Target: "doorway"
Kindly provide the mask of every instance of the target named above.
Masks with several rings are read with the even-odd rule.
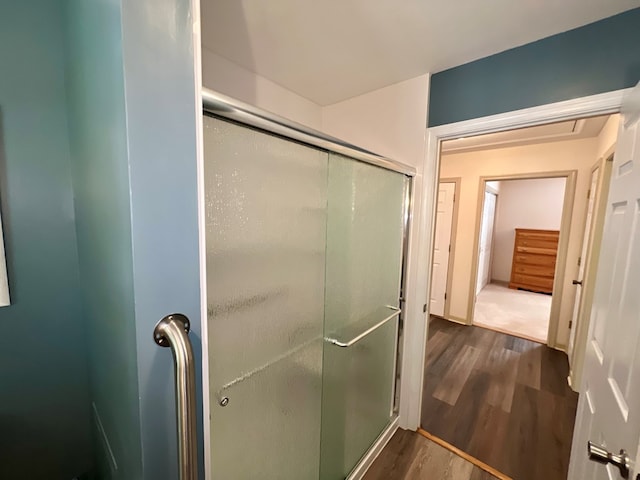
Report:
[[[481,211],[481,226],[479,234],[479,245],[478,272],[475,293],[477,297],[480,293],[492,280],[493,243],[498,195],[497,182],[491,182],[495,185],[489,185],[490,182],[485,182],[483,207]]]
[[[540,311],[548,310],[549,314],[537,314],[536,328],[520,330],[496,320],[494,328],[547,344],[551,347],[566,350],[569,344],[570,322],[574,304],[575,286],[565,281],[567,275],[575,277],[582,241],[578,232],[582,232],[586,209],[586,196],[589,186],[586,176],[595,159],[596,146],[604,141],[601,134],[610,117],[599,116],[540,126],[452,140],[443,143],[440,165],[440,180],[457,179],[451,229],[443,219],[442,196],[438,196],[439,210],[435,230],[430,298],[432,303],[431,314],[465,325],[487,324],[486,320],[475,318],[476,298],[487,286],[493,284],[511,288],[513,294],[519,293],[525,303],[539,299]],[[522,230],[522,235],[544,236],[529,241],[542,243],[539,247],[551,247],[549,256],[540,256],[541,250],[523,252],[529,254],[514,256],[516,229]],[[482,222],[486,195],[491,210],[492,220]],[[510,197],[503,200],[498,190],[502,183]],[[502,312],[494,298],[488,300],[495,312]],[[447,272],[441,259],[443,250],[448,254]],[[493,227],[500,226],[498,238],[493,239]],[[532,328],[532,322],[524,318],[520,322]],[[446,237],[451,236],[445,251]],[[540,293],[548,294],[551,298],[543,298]],[[504,314],[516,319],[519,315]]]
[[[534,178],[519,176],[515,178],[484,179],[484,194],[478,238],[478,260],[473,325],[547,344],[560,237],[562,232],[567,236],[568,223],[562,224],[567,176]]]
[[[565,351],[544,345],[544,337],[531,342],[526,334],[503,333],[504,329],[483,326],[477,317],[482,311],[482,296],[497,285],[509,293],[528,295],[544,300],[547,319],[555,315],[556,326],[549,324],[549,343],[566,351],[567,343],[558,344],[558,336],[562,334],[562,342],[568,342],[567,315],[571,315],[575,292],[568,284],[576,273],[586,212],[591,168],[600,154],[598,148],[609,117],[592,120],[600,124],[591,135],[583,138],[550,139],[456,152],[442,151],[440,167],[441,177],[461,176],[457,241],[451,246],[456,259],[452,268],[453,298],[449,297],[449,318],[430,320],[422,403],[422,428],[452,446],[514,478],[565,478],[567,472],[577,397],[568,384],[569,364]],[[521,453],[531,446],[532,435],[541,444],[556,444],[551,469],[532,462]],[[554,259],[525,259],[524,268],[535,267],[532,273],[517,270],[514,255],[548,254],[553,245]],[[523,251],[518,251],[516,236],[520,233],[530,234]],[[554,216],[553,223],[537,223],[538,216]],[[455,298],[466,285],[468,302]],[[535,412],[555,411],[555,415],[547,418]],[[528,207],[539,207],[540,212],[529,211]],[[500,232],[509,234],[507,244]],[[505,221],[516,217],[516,223]],[[502,310],[492,301],[497,312]],[[577,130],[574,123],[568,130]],[[500,274],[503,265],[507,274]],[[534,310],[529,305],[524,311]]]

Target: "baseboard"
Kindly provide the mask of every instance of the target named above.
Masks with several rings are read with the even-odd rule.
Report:
[[[388,427],[383,431],[358,464],[347,477],[346,480],[360,480],[365,474],[378,456],[393,436],[398,429],[398,419],[396,416]]]
[[[510,281],[505,281],[492,279],[490,282],[490,284],[494,284],[508,288],[509,282]]]
[[[450,451],[456,455],[462,458],[500,480],[513,480],[512,478],[500,472],[492,467],[443,440],[438,437],[431,434],[419,427],[417,433],[437,444]]]
[[[565,345],[559,344],[557,344],[552,347],[553,348],[556,350],[558,350],[568,354],[568,347]]]
[[[464,325],[469,325],[466,320],[464,318],[451,315],[448,316],[443,318],[446,320],[456,323]]]

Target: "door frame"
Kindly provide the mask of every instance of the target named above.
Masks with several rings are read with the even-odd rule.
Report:
[[[490,133],[585,117],[617,113],[621,110],[623,96],[632,89],[623,89],[605,93],[549,104],[433,127],[426,129],[426,149],[422,165],[423,179],[424,179],[419,217],[415,223],[415,228],[419,230],[418,239],[421,248],[411,249],[408,269],[412,269],[413,261],[417,270],[422,270],[423,277],[414,279],[408,286],[408,296],[411,303],[419,302],[429,289],[418,288],[431,282],[426,278],[431,269],[418,266],[432,263],[432,251],[435,231],[434,227],[437,187],[439,181],[441,145],[443,141],[460,137]],[[400,426],[405,429],[418,430],[420,423],[424,373],[424,364],[428,324],[422,312],[418,313],[413,310],[407,316],[405,327],[406,337],[413,340],[404,342],[405,351],[401,386],[400,415]],[[428,298],[425,308],[428,319],[429,308]],[[426,252],[423,257],[420,252]]]
[[[578,170],[568,170],[566,171],[536,172],[517,174],[482,176],[479,181],[480,185],[476,218],[474,245],[470,283],[470,293],[475,292],[478,273],[479,251],[479,239],[484,201],[484,190],[488,181],[499,181],[564,178],[565,182],[557,259],[552,290],[552,299],[546,345],[557,349],[556,339],[560,314],[560,310],[566,270],[566,259],[568,250],[571,221],[573,210]],[[470,294],[468,299],[467,312],[468,324],[472,326],[475,310],[476,296]]]
[[[449,242],[451,247],[447,264],[446,283],[446,293],[451,292],[452,286],[452,277],[451,273],[454,262],[455,252],[455,246],[457,230],[458,209],[460,194],[461,177],[447,177],[438,179],[438,187],[440,183],[454,183],[454,199],[452,213],[452,222]],[[431,280],[433,277],[433,250],[431,254],[432,259],[430,264],[429,273],[429,286],[427,296],[430,302],[432,284]],[[450,299],[450,295],[445,297],[443,315],[445,319],[449,317]],[[438,193],[436,189],[436,206]],[[437,228],[437,226],[434,219],[434,228]]]

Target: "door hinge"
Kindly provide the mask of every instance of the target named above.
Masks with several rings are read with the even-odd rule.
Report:
[[[451,251],[451,244],[449,244],[448,248],[449,254]]]
[[[572,325],[573,321],[571,319],[569,322],[569,329],[573,328],[572,327]]]
[[[591,194],[591,190],[589,189],[587,193],[587,199],[590,199]]]
[[[447,294],[445,291],[444,296],[445,301],[447,298]]]
[[[580,266],[581,266],[581,257],[578,257],[577,265]]]
[[[456,195],[454,192],[453,199],[453,203],[455,203],[456,199]]]
[[[427,311],[427,306],[426,302],[423,306],[423,313],[426,313]]]

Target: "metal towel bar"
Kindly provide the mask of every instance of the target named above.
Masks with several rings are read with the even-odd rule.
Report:
[[[159,346],[170,347],[173,355],[175,370],[175,389],[178,436],[178,452],[179,480],[197,480],[197,454],[195,368],[193,349],[188,336],[190,326],[188,318],[181,314],[171,314],[160,320],[154,329],[154,340]]]
[[[391,314],[353,338],[348,341],[344,342],[334,338],[325,338],[326,341],[335,345],[339,347],[344,348],[350,347],[367,336],[368,335],[379,328],[390,320],[400,315],[401,311],[398,307],[388,306],[386,307],[394,311]]]

